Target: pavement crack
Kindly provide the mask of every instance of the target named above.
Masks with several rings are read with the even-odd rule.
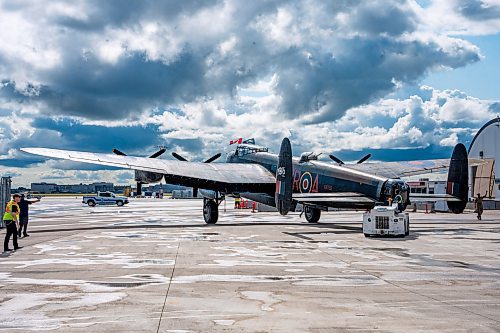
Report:
[[[170,288],[173,278],[177,262],[177,259],[179,251],[180,246],[180,242],[179,242],[177,247],[176,254],[174,260],[174,264],[170,278],[164,301],[160,315],[159,321],[157,329],[157,333],[159,332],[161,324],[161,322],[164,311]]]

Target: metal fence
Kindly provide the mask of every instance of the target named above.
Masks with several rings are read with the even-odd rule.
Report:
[[[2,177],[0,180],[0,214],[1,212],[0,219],[0,227],[2,228],[4,227],[3,222],[3,215],[5,211],[6,205],[10,200],[11,194],[11,177]]]

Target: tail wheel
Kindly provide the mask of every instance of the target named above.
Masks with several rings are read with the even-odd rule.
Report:
[[[316,208],[311,208],[313,207],[306,206],[304,210],[304,214],[306,219],[309,223],[318,223],[319,220],[321,215],[321,210]]]
[[[207,224],[215,224],[218,220],[218,207],[217,203],[213,200],[205,200],[203,208],[203,215],[204,219]]]
[[[89,205],[87,206],[94,207],[96,205],[95,201],[91,200],[89,200],[87,204]]]

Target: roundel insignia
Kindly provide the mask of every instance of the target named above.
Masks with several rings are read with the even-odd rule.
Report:
[[[311,192],[312,185],[313,181],[312,176],[310,172],[306,172],[301,175],[299,183],[299,188],[301,193],[307,193]]]

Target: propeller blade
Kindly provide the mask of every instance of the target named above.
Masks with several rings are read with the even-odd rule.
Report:
[[[217,154],[204,161],[204,163],[210,163],[216,160],[220,157],[221,157],[221,153],[217,153]]]
[[[369,159],[372,155],[371,154],[367,154],[367,155],[360,159],[357,163],[358,164],[360,164],[364,162]]]
[[[181,161],[189,161],[180,155],[174,152],[172,152],[172,156]]]
[[[329,156],[332,160],[341,165],[345,164],[344,163],[343,161],[333,155],[330,154]]]
[[[193,189],[192,194],[193,198],[197,198],[198,194],[198,188],[193,187],[192,191]]]
[[[151,158],[156,158],[163,154],[166,150],[166,148],[161,148],[160,150],[148,157]]]
[[[115,148],[113,148],[112,151],[114,153],[117,155],[123,156],[127,156],[126,154]]]

